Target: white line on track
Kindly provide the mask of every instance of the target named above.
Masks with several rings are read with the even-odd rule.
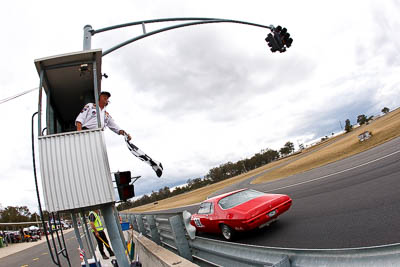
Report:
[[[330,174],[320,177],[312,179],[307,181],[301,182],[294,184],[270,190],[268,190],[268,192],[272,191],[276,191],[278,190],[296,186],[299,185],[305,184],[319,180],[325,179],[325,178],[339,174],[352,170],[357,168],[362,167],[369,164],[386,158],[398,153],[400,153],[400,150],[399,150],[389,154],[376,159],[370,161],[353,167],[340,171]]]

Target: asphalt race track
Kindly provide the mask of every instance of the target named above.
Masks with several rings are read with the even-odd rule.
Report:
[[[281,216],[278,222],[268,227],[240,235],[236,242],[255,245],[269,246],[273,247],[323,249],[364,247],[400,243],[400,137],[382,145],[343,160],[303,173],[269,183],[254,185],[250,184],[251,179],[223,190],[228,191],[245,187],[251,188],[265,192],[288,194],[293,200],[293,204],[290,210]],[[193,213],[197,210],[197,206],[191,206],[186,209]],[[201,235],[206,237],[215,238],[223,240],[222,237],[210,235]],[[174,212],[181,211],[185,208],[168,210]]]
[[[10,255],[0,259],[0,267],[31,267],[56,266],[53,262],[49,253],[49,250],[46,242],[31,247],[19,252]],[[79,252],[77,251],[78,245],[75,235],[74,231],[64,234],[66,244],[71,266],[80,266]],[[67,261],[64,257],[60,255],[60,260],[61,266],[69,266]]]

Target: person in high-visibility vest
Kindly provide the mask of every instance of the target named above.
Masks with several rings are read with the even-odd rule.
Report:
[[[98,244],[99,250],[104,260],[105,259],[109,259],[109,257],[105,254],[103,245],[105,245],[110,255],[110,257],[114,256],[114,252],[112,250],[110,246],[107,238],[104,231],[104,227],[103,226],[99,215],[100,211],[101,210],[97,210],[95,211],[91,211],[89,214],[89,219],[93,234],[94,234]]]

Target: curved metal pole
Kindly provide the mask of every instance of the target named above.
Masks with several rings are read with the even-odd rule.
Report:
[[[177,21],[200,20],[204,21],[209,20],[220,20],[222,19],[214,18],[201,18],[194,17],[190,18],[172,18],[156,19],[133,22],[111,26],[96,30],[90,29],[89,31],[92,35],[103,32],[120,28],[138,25],[151,23],[166,22]],[[86,27],[89,25],[85,26]]]
[[[218,19],[214,20],[206,20],[188,23],[180,24],[164,28],[147,33],[133,38],[119,44],[107,50],[102,53],[102,57],[126,45],[136,41],[150,36],[155,34],[174,29],[190,26],[213,23],[225,23],[223,22],[231,23],[235,23],[248,25],[252,26],[266,28],[271,30],[271,26],[269,26],[258,24],[241,21],[233,20],[227,20]]]

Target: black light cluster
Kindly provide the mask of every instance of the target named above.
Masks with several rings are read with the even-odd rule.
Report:
[[[290,38],[290,34],[288,33],[286,28],[282,28],[281,26],[276,26],[278,27],[271,27],[271,29],[272,33],[269,33],[265,40],[268,44],[269,47],[271,47],[271,52],[275,52],[278,51],[282,53],[286,51],[287,50],[285,49],[290,47],[294,39]]]
[[[131,172],[129,171],[126,171],[122,172],[118,172],[114,173],[116,185],[117,185],[118,192],[120,200],[125,202],[126,201],[131,198],[135,196],[134,190],[134,186],[131,182]]]

